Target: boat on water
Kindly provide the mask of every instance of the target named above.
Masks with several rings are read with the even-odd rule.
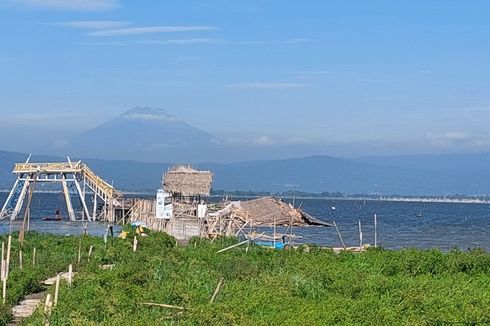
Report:
[[[60,208],[55,211],[55,216],[51,217],[43,217],[43,220],[50,221],[61,221],[63,220],[63,216],[61,214]]]
[[[254,244],[264,247],[276,249],[284,249],[285,245],[283,242],[277,241],[276,242],[272,241],[253,241]]]
[[[416,217],[423,217],[423,215],[421,211],[419,211],[418,213],[417,211]]]

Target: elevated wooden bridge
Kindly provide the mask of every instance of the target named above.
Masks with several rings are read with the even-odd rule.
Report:
[[[31,200],[36,184],[41,183],[57,183],[61,184],[65,199],[68,215],[71,221],[81,220],[90,221],[101,219],[110,221],[114,221],[115,217],[115,209],[124,205],[123,197],[122,193],[98,176],[85,164],[80,161],[76,162],[71,162],[69,158],[67,162],[55,163],[30,163],[30,156],[25,163],[19,163],[15,164],[13,171],[17,178],[7,199],[0,212],[0,219],[8,218],[14,221],[18,216],[25,205],[25,215],[29,214]],[[74,186],[83,210],[81,217],[76,216],[71,200],[70,192],[69,188]],[[88,194],[93,196],[92,204],[90,208],[86,201]],[[98,199],[105,209],[98,210]]]

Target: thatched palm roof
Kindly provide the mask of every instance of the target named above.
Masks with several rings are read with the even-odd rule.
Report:
[[[211,187],[213,176],[212,172],[208,171],[200,171],[187,166],[173,166],[166,174],[165,172],[163,183],[164,190],[175,196],[183,196],[187,197],[198,196],[209,196],[210,194]]]

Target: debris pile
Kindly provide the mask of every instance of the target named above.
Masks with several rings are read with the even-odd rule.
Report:
[[[278,199],[271,197],[263,197],[261,198],[245,201],[240,201],[232,202],[222,209],[214,213],[210,213],[210,217],[222,219],[230,219],[236,222],[248,223],[254,226],[261,226],[280,225],[287,226],[291,225],[296,226],[314,225],[327,226],[333,226],[330,224],[322,221],[315,218],[298,208],[295,208],[288,204]]]

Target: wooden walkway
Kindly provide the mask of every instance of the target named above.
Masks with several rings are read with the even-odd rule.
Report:
[[[16,306],[12,308],[13,316],[14,314],[14,319],[7,325],[11,326],[15,325],[19,325],[23,319],[31,316],[37,308],[43,302],[45,295],[47,291],[31,294],[25,297],[26,298]]]
[[[43,304],[44,300],[47,290],[41,292],[35,293],[28,295],[17,305],[12,308],[14,318],[11,323],[8,324],[8,326],[12,326],[19,325],[24,318],[30,317],[41,304]],[[56,282],[56,276],[45,280],[40,283],[47,286],[53,286]],[[61,279],[67,281],[69,277],[69,273],[61,273],[60,276]],[[73,275],[76,273],[72,273],[72,277]]]

